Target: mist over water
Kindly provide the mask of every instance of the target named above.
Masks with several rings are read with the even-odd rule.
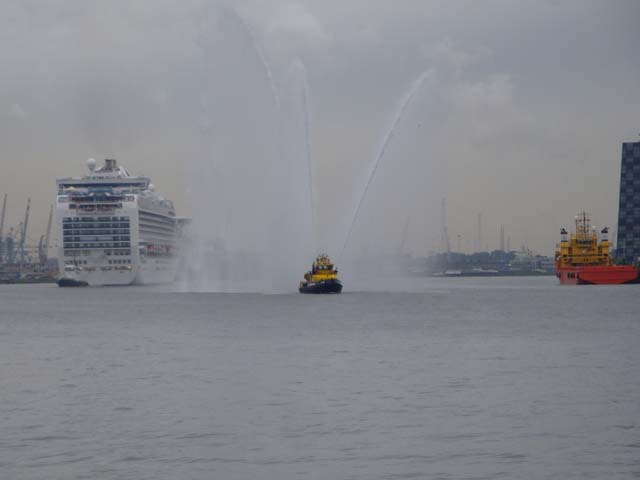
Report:
[[[187,254],[187,270],[183,285],[186,290],[280,292],[295,289],[299,278],[314,255],[313,230],[314,211],[309,130],[309,96],[305,70],[300,60],[294,63],[279,92],[269,65],[245,22],[232,10],[221,10],[212,15],[200,36],[203,66],[199,86],[202,90],[200,129],[209,154],[193,160],[189,166],[189,190],[193,213],[191,249]]]
[[[354,277],[369,275],[372,266],[388,274],[406,274],[406,259],[401,258],[400,249],[423,251],[429,237],[438,235],[438,206],[446,188],[442,157],[436,153],[439,112],[442,108],[433,70],[423,71],[411,82],[388,117],[370,161],[346,198],[352,199],[332,214],[330,223],[318,225],[318,212],[323,206],[322,198],[316,198],[316,160],[312,153],[312,122],[311,91],[304,62],[294,59],[281,74],[274,72],[250,28],[234,10],[215,9],[208,12],[198,36],[201,66],[195,88],[201,93],[195,127],[200,133],[204,154],[188,161],[188,186],[193,222],[182,288],[189,291],[252,292],[294,292],[299,280],[319,252],[326,252],[336,260],[341,273]],[[411,235],[404,225],[412,223]]]

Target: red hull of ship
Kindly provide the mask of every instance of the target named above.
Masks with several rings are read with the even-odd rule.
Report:
[[[607,285],[618,284],[632,283],[638,279],[638,268],[626,265],[614,265],[612,266],[591,266],[569,267],[561,267],[556,269],[556,275],[559,279],[561,284],[570,284],[574,285],[587,284]]]

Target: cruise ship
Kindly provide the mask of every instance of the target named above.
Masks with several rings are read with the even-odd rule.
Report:
[[[95,160],[89,159],[87,163],[88,173],[80,178],[62,178],[57,180],[57,199],[58,255],[60,278],[58,282],[59,286],[94,286],[171,283],[176,277],[179,224],[172,202],[159,195],[148,177],[132,175],[114,159],[106,159],[102,166],[97,167]]]

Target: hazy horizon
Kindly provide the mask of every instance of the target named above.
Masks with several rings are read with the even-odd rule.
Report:
[[[2,136],[0,195],[9,194],[5,231],[21,222],[28,197],[32,198],[29,236],[35,244],[45,227],[49,206],[55,198],[55,178],[82,175],[86,158],[116,157],[132,173],[150,175],[159,192],[174,200],[179,215],[192,215],[188,190],[194,169],[206,162],[227,168],[241,156],[260,156],[270,136],[255,127],[272,122],[272,93],[286,105],[289,72],[296,61],[305,67],[310,95],[310,144],[321,244],[336,249],[329,232],[342,222],[400,101],[415,80],[428,71],[428,78],[389,145],[364,216],[391,244],[400,240],[402,225],[408,224],[407,251],[420,256],[440,245],[439,198],[447,197],[449,237],[455,250],[459,234],[463,251],[475,245],[478,213],[482,212],[484,247],[498,248],[500,224],[516,250],[524,243],[538,253],[551,255],[561,226],[570,226],[577,211],[589,210],[596,225],[616,227],[621,143],[640,140],[638,28],[640,4],[634,1],[450,2],[326,1],[322,2],[250,1],[227,2],[183,1],[94,2],[53,0],[45,3],[7,0],[0,7],[3,71],[0,81],[0,125]],[[249,117],[254,128],[243,129]],[[238,20],[225,18],[231,10]]]

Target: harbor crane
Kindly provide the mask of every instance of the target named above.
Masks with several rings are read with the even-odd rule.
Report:
[[[30,212],[31,199],[28,197],[27,204],[24,222],[22,222],[22,226],[21,230],[19,246],[20,258],[21,263],[25,263],[26,260],[25,247],[27,230]]]
[[[5,257],[6,263],[12,264],[15,260],[15,237],[16,235],[13,227],[11,227],[7,236],[5,239],[5,251],[6,249]]]
[[[46,264],[48,257],[48,253],[50,242],[50,235],[52,226],[53,208],[51,205],[49,213],[46,234],[41,236],[38,247],[38,249],[40,264],[42,265]]]

